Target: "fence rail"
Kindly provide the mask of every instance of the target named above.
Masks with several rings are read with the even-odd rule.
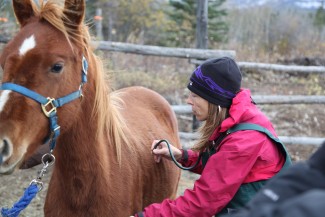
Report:
[[[295,144],[306,145],[311,145],[320,146],[325,140],[325,138],[315,137],[293,137],[283,136],[279,136],[279,138],[284,144],[289,145]],[[194,140],[198,138],[200,136],[196,133],[180,132],[179,131],[179,135],[181,139],[192,140]],[[190,148],[188,147],[184,146],[186,147],[184,148]],[[184,145],[186,145],[185,143]]]
[[[265,63],[245,62],[237,62],[238,66],[242,69],[246,69],[263,70],[268,70],[286,72],[295,72],[307,74],[312,73],[325,73],[325,67],[323,66],[307,66],[287,65],[273,64]],[[201,60],[191,60],[191,63],[199,65],[200,64],[204,62]]]
[[[182,58],[193,59],[191,58],[198,59],[208,59],[212,57],[220,57],[224,56],[235,57],[236,52],[232,50],[220,50],[198,49],[186,48],[164,47],[160,46],[142,45],[127,43],[116,42],[104,41],[93,41],[92,46],[96,49],[102,50],[119,52],[128,53],[157,56],[170,57]]]
[[[267,96],[259,95],[255,95],[257,96],[252,96],[253,100],[258,104],[287,104],[325,104],[325,96],[311,95],[310,96],[304,95],[271,95]],[[192,110],[190,105],[173,105],[172,107],[175,113],[178,114],[191,114]]]
[[[255,69],[268,70],[277,71],[290,72],[309,73],[325,73],[325,67],[323,66],[306,66],[286,65],[274,64],[264,63],[244,62],[238,62],[239,67],[243,69]]]

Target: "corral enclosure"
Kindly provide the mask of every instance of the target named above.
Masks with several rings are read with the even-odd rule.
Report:
[[[299,25],[294,25],[297,20],[286,17],[282,20],[288,20],[292,22],[273,22],[279,25],[292,24],[287,29],[287,25],[281,30],[290,33],[286,35],[290,40],[282,39],[282,34],[274,33],[274,37],[278,37],[283,41],[275,41],[265,48],[263,54],[257,52],[261,50],[261,45],[265,38],[272,42],[272,37],[266,37],[257,26],[264,23],[255,20],[266,21],[270,19],[256,19],[256,15],[272,18],[272,13],[267,13],[269,8],[261,10],[257,7],[255,12],[236,11],[230,12],[235,15],[231,17],[236,26],[233,25],[230,32],[233,37],[243,38],[247,37],[242,46],[234,39],[228,44],[223,47],[236,49],[237,54],[236,61],[259,61],[288,64],[297,64],[281,57],[277,60],[276,52],[293,57],[300,55],[322,55],[325,44],[311,39],[316,37],[304,36],[306,32],[316,35],[316,31],[311,30],[307,19],[303,22],[299,21]],[[143,85],[159,92],[173,105],[184,104],[188,93],[186,86],[190,75],[196,66],[186,59],[147,56],[99,51],[95,51],[105,59],[105,65],[110,72],[108,75],[113,78],[114,88],[118,89],[122,87],[134,85]],[[243,87],[251,89],[253,95],[325,95],[325,73],[319,74],[310,74],[290,73],[265,70],[243,70]],[[325,137],[325,125],[324,104],[289,104],[285,105],[259,105],[260,109],[271,119],[279,136],[288,136]],[[0,176],[0,208],[6,205],[10,206],[19,199],[31,180],[35,178],[40,166],[27,170],[17,171],[11,176]],[[51,173],[44,176],[45,190],[40,192],[28,208],[22,212],[21,216],[38,217],[44,216],[42,210]],[[306,146],[295,144],[286,146],[296,162],[307,158],[318,148],[314,146]],[[192,115],[178,115],[180,132],[192,132]],[[197,176],[184,172],[179,187],[179,195],[183,192],[185,188],[191,188]],[[254,15],[251,22],[247,19],[242,19],[238,22],[239,12],[247,16]],[[183,141],[184,145],[193,144],[193,141]],[[296,37],[290,37],[293,33]],[[260,44],[255,43],[259,39]],[[254,33],[252,37],[248,36]]]
[[[111,62],[112,75],[115,80],[116,88],[132,85],[143,85],[155,90],[161,94],[173,105],[184,104],[188,93],[186,86],[190,75],[195,68],[195,64],[191,64],[189,60],[183,59],[143,56],[131,54],[107,53],[105,59]],[[325,96],[325,73],[307,73],[289,72],[265,70],[242,70],[243,76],[243,88],[249,88],[253,95],[284,95],[289,96],[300,95],[309,96],[307,95]],[[321,126],[325,126],[325,121],[323,117],[324,104],[304,104],[258,105],[262,111],[264,111],[274,124],[274,126],[280,136],[294,136],[299,137],[303,136],[312,137],[324,137],[324,131]],[[191,116],[179,115],[180,131],[191,131]],[[237,61],[246,61],[243,59],[237,58]],[[297,64],[292,61],[291,65]]]

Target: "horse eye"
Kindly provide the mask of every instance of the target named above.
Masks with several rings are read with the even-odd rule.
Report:
[[[61,64],[56,64],[54,65],[53,65],[50,71],[54,73],[60,73],[62,71],[63,67],[63,65]]]

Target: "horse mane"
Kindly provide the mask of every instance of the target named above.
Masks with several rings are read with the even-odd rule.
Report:
[[[115,144],[116,151],[118,162],[121,163],[121,151],[122,145],[126,145],[127,148],[134,150],[129,144],[135,144],[130,141],[133,139],[125,135],[131,135],[125,121],[119,111],[119,107],[123,107],[123,102],[119,95],[114,93],[109,86],[110,81],[105,76],[103,64],[100,58],[93,53],[90,42],[91,38],[87,26],[83,23],[78,26],[71,23],[65,15],[64,7],[54,0],[49,0],[45,2],[40,0],[39,7],[32,1],[33,10],[35,15],[51,24],[54,27],[65,35],[66,39],[69,43],[72,50],[73,50],[72,42],[84,49],[84,54],[89,63],[89,66],[92,66],[94,79],[96,84],[95,99],[95,104],[92,113],[92,117],[97,117],[97,130],[96,135],[102,142],[109,134],[108,138],[110,142]]]

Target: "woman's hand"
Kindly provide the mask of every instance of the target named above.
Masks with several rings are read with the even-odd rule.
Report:
[[[168,147],[167,146],[166,142],[162,142],[157,146],[159,147],[155,148],[156,144],[161,140],[154,140],[151,147],[152,151],[153,156],[154,154],[154,159],[156,163],[159,163],[161,161],[161,157],[163,157],[167,159],[171,160],[171,158]],[[178,160],[182,157],[182,151],[179,149],[170,144],[171,151],[177,161]]]

